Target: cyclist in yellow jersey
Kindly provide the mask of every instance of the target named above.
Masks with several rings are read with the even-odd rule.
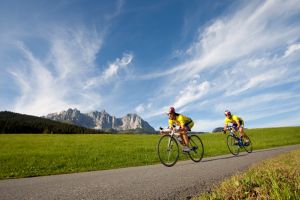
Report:
[[[239,117],[236,115],[230,114],[232,113],[228,110],[225,110],[224,115],[225,113],[225,118],[224,122],[225,121],[224,129],[223,129],[225,134],[226,133],[227,127],[229,123],[232,123],[233,127],[240,132],[240,136],[243,137],[248,138],[249,137],[245,134],[244,129],[244,120],[240,117]],[[246,138],[246,144],[248,141]]]
[[[183,150],[183,151],[188,152],[190,151],[189,146],[188,148],[189,140],[189,139],[187,135],[187,131],[191,131],[191,129],[194,125],[194,123],[192,119],[181,114],[175,112],[175,111],[174,107],[170,107],[168,114],[169,118],[169,120],[168,122],[171,129],[173,128],[173,125],[175,125],[179,126],[180,135],[183,140],[184,145]]]

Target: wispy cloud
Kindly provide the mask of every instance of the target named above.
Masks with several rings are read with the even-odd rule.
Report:
[[[205,82],[200,83],[196,80],[194,80],[190,82],[188,86],[181,91],[179,93],[175,102],[174,101],[174,105],[176,108],[180,108],[192,102],[196,101],[203,96],[209,91],[210,87],[210,85],[208,81],[203,81]]]
[[[91,89],[86,87],[87,83],[95,81],[101,73],[101,80],[106,82],[111,81],[126,70],[126,66],[130,64],[133,58],[132,53],[124,53],[121,58],[116,58],[114,62],[107,65],[109,66],[98,66],[97,61],[98,54],[101,53],[102,47],[112,22],[117,17],[122,13],[125,1],[119,0],[112,7],[99,15],[99,20],[93,20],[92,24],[88,23],[84,25],[84,16],[76,16],[71,19],[67,17],[59,21],[60,17],[60,12],[67,7],[75,6],[78,4],[63,4],[53,7],[44,14],[41,10],[44,9],[43,5],[38,5],[32,9],[36,16],[40,16],[42,19],[30,18],[26,19],[22,24],[12,19],[12,29],[16,25],[17,34],[11,34],[7,31],[3,34],[9,37],[9,50],[14,52],[17,59],[9,60],[6,71],[14,78],[15,82],[19,87],[19,96],[14,99],[15,105],[11,105],[12,109],[17,112],[39,115],[44,115],[48,113],[63,110],[69,107],[75,107],[83,111],[99,109],[103,102],[103,95],[97,84]],[[54,19],[49,19],[47,15],[55,13],[59,15]],[[31,24],[32,28],[29,32],[27,24]],[[99,72],[101,68],[105,68],[103,72]],[[88,12],[85,16],[90,16]],[[68,11],[68,15],[72,13]]]
[[[105,18],[106,18],[106,20],[110,21],[112,20],[118,16],[122,13],[122,7],[123,7],[125,3],[124,0],[117,0],[115,6],[116,8],[111,13],[107,14]]]
[[[194,125],[195,123],[195,127],[193,127],[193,130],[198,130],[199,132],[199,130],[208,132],[212,132],[213,129],[217,127],[222,127],[224,124],[224,120],[222,119],[212,119],[214,118],[210,119],[196,120],[195,119]]]
[[[295,52],[300,50],[300,43],[293,43],[295,44],[291,44],[290,47],[289,45],[286,51],[285,52],[283,57],[287,57],[294,53]]]
[[[220,113],[227,109],[233,109],[236,111],[244,111],[242,110],[248,111],[252,111],[255,109],[257,109],[270,104],[273,103],[281,103],[294,98],[299,98],[300,96],[296,94],[293,94],[289,92],[279,92],[275,93],[268,93],[256,95],[254,95],[250,97],[232,100],[231,101],[219,103],[214,105],[215,111]]]
[[[131,63],[133,59],[133,55],[130,53],[124,53],[122,58],[118,58],[105,69],[99,76],[95,77],[91,77],[87,82],[84,87],[85,88],[96,87],[94,86],[104,85],[105,83],[114,81],[118,76],[118,75],[122,70],[126,70],[126,67]]]
[[[177,107],[190,107],[189,111],[194,112],[204,108],[199,106],[202,102],[206,102],[206,109],[215,112],[214,107],[223,107],[217,111],[223,113],[224,105],[221,106],[220,102],[230,102],[229,105],[236,109],[249,109],[253,103],[261,104],[275,102],[273,100],[293,98],[294,94],[286,93],[284,88],[287,83],[296,83],[300,81],[299,76],[299,49],[300,21],[298,20],[300,8],[300,3],[294,0],[289,1],[245,1],[221,17],[212,20],[212,23],[203,28],[199,29],[198,38],[185,52],[180,54],[182,60],[186,60],[177,65],[159,73],[150,74],[145,76],[145,78],[159,78],[164,77],[165,81],[160,93],[167,91],[169,96],[159,96],[153,101],[160,101],[159,106],[152,108],[153,113],[160,114],[159,110],[167,105],[174,105]],[[280,96],[275,93],[268,93],[261,96],[261,91],[272,88],[274,89],[276,87]],[[194,85],[188,80],[193,80],[195,76],[199,76],[198,85]],[[257,116],[261,107],[257,107]],[[280,104],[285,104],[285,101],[281,101]],[[254,105],[251,110],[256,109]],[[174,96],[178,98],[169,98]],[[271,109],[268,113],[272,113]]]
[[[46,59],[40,59],[29,49],[22,42],[18,42],[16,47],[23,56],[22,62],[14,66],[10,71],[19,85],[21,91],[21,95],[17,101],[17,104],[13,107],[16,112],[29,113],[37,115],[44,115],[50,112],[63,110],[69,107],[76,107],[80,109],[86,110],[92,107],[97,106],[101,103],[101,95],[92,90],[88,91],[84,91],[83,85],[94,67],[96,55],[100,50],[103,39],[95,32],[82,28],[74,30],[67,29],[67,31],[62,33],[60,28],[53,37],[49,39],[50,48],[49,55]]]

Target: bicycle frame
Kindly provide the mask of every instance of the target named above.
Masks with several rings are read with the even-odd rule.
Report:
[[[230,132],[230,133],[227,138],[227,145],[230,152],[234,155],[238,155],[241,148],[245,149],[248,153],[251,153],[252,151],[252,144],[250,139],[247,135],[246,137],[248,141],[245,144],[244,137],[243,139],[239,137],[239,136],[235,133],[239,131],[235,129],[237,128],[233,126],[228,126],[226,130],[229,130]],[[238,143],[236,143],[233,145],[232,144],[230,141],[230,138],[232,138]],[[235,145],[237,145],[238,148],[236,150],[233,146]]]
[[[180,146],[184,147],[185,145],[180,133],[180,129],[176,129],[174,128],[170,129],[166,129],[160,128],[162,136],[159,140],[158,145],[158,155],[160,160],[162,164],[168,167],[170,167],[174,165],[177,161],[179,157],[179,146]],[[204,147],[202,142],[199,136],[192,134],[188,131],[187,135],[189,138],[189,143],[188,147],[190,148],[190,152],[182,152],[185,154],[189,156],[192,161],[196,162],[200,162],[203,157],[204,153]]]
[[[227,129],[228,130],[230,131],[230,135],[235,138],[238,142],[239,146],[243,146],[243,143],[241,139],[236,134],[237,131],[234,126],[228,126]]]
[[[183,144],[178,140],[178,136],[179,138],[180,136],[183,142],[183,139],[181,136],[179,129],[174,129],[176,128],[171,129],[167,128],[169,129],[162,129],[161,127],[161,133],[165,133],[169,135],[173,138],[174,138],[178,141],[181,146]],[[187,136],[190,137],[190,134],[191,133],[187,132]],[[177,137],[174,137],[175,136]]]

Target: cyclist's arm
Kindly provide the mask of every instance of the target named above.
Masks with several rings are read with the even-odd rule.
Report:
[[[228,126],[228,122],[226,117],[225,119],[224,122],[225,120],[223,132],[226,133],[227,128]]]
[[[174,127],[174,124],[176,127],[176,121],[174,120],[169,119],[168,124],[169,124],[169,128],[171,131]]]

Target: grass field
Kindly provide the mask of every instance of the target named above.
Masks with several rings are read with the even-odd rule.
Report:
[[[54,174],[78,172],[96,170],[119,168],[132,166],[149,165],[159,163],[156,151],[156,147],[159,135],[114,134],[72,135],[32,134],[0,134],[0,179],[37,176]],[[288,127],[282,128],[255,129],[247,130],[247,134],[251,137],[254,149],[260,149],[293,144],[300,144],[300,127]],[[199,135],[203,141],[205,150],[204,158],[229,153],[226,144],[226,135],[219,133],[211,134]],[[188,159],[183,153],[180,157],[181,160]]]
[[[236,175],[226,180],[219,185],[215,187],[212,192],[204,194],[193,199],[198,200],[215,200],[232,199],[232,200],[247,199],[300,199],[300,149],[295,151],[289,152],[263,162],[254,166],[245,172]]]

